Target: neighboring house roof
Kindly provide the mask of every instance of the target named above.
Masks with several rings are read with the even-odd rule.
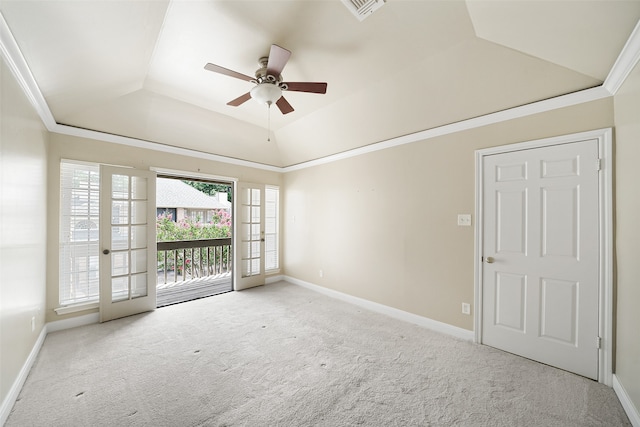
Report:
[[[172,208],[207,209],[231,209],[231,203],[227,201],[221,201],[216,197],[210,196],[177,179],[158,178],[156,181],[156,206],[160,208]]]

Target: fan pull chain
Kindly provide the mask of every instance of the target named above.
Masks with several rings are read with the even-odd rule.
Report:
[[[267,142],[270,142],[270,108],[272,103],[270,101],[268,104],[268,133]]]

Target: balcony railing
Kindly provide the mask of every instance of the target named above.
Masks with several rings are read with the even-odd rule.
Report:
[[[220,238],[216,239],[157,242],[158,263],[157,306],[159,307],[232,291],[232,271],[231,238]]]
[[[232,266],[231,238],[219,238],[215,239],[157,242],[158,270],[158,285],[162,285],[213,276],[230,274]]]

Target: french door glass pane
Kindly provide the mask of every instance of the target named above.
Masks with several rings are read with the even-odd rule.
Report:
[[[251,211],[251,222],[259,222],[260,220],[260,207],[259,205],[257,206],[252,206]]]
[[[131,226],[131,248],[136,249],[145,248],[147,245],[147,229],[146,225],[138,225],[134,226]]]
[[[126,226],[122,226],[120,227],[112,227],[112,235],[111,250],[124,250],[129,248],[129,228]]]
[[[249,242],[242,242],[241,245],[241,256],[243,259],[247,259],[251,257],[251,243]]]
[[[251,206],[247,205],[243,205],[241,208],[242,212],[241,213],[241,218],[250,218]]]
[[[147,200],[147,179],[145,178],[134,176],[132,179],[131,198],[134,200]]]
[[[129,177],[125,175],[112,175],[112,199],[129,199]]]
[[[137,273],[146,272],[147,264],[147,253],[146,249],[142,249],[138,250],[131,250],[131,273]]]
[[[250,260],[248,259],[243,259],[241,262],[241,267],[242,276],[245,277],[250,276],[251,271],[250,266],[251,268]]]
[[[111,252],[111,276],[117,276],[129,274],[128,254],[127,252]]]
[[[259,258],[257,259],[252,259],[251,262],[251,275],[260,274],[260,260]]]
[[[245,188],[247,189],[242,189],[240,196],[241,198],[241,203],[244,205],[249,206],[251,201],[251,189]]]
[[[260,238],[260,225],[259,223],[257,224],[252,224],[251,227],[251,235],[250,239],[253,240],[259,240]]]
[[[136,274],[131,276],[131,298],[136,298],[143,297],[147,296],[147,276],[146,272],[141,274]]]
[[[130,224],[146,224],[147,205],[147,201],[131,201],[131,219]]]
[[[129,201],[114,200],[112,203],[112,218],[111,222],[113,225],[124,224],[129,224]]]
[[[112,301],[115,302],[123,300],[127,300],[129,296],[128,291],[128,277],[126,276],[124,277],[112,277]]]

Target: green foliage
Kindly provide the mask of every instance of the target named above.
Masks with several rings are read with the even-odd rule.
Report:
[[[183,182],[208,195],[213,196],[217,193],[227,193],[227,200],[232,203],[232,190],[231,186],[224,184],[197,181],[183,180]]]
[[[157,216],[156,229],[157,241],[201,240],[231,237],[231,216],[224,210],[214,210],[212,222],[206,223],[188,218],[174,222],[170,213],[164,213]],[[205,264],[206,271],[200,271],[205,260],[217,260],[221,262],[228,261],[230,256],[229,246],[215,248],[189,249],[185,251],[165,251],[158,251],[157,258],[159,271],[173,271],[179,275],[189,275],[193,277],[201,277],[206,275],[220,273],[227,270],[222,264],[214,265]],[[167,263],[165,267],[165,258]]]
[[[176,241],[185,240],[208,239],[231,237],[231,219],[228,213],[223,210],[213,211],[213,220],[207,224],[200,221],[195,221],[190,218],[186,218],[177,222],[173,222],[171,214],[162,214],[157,217],[156,229],[157,241]]]

